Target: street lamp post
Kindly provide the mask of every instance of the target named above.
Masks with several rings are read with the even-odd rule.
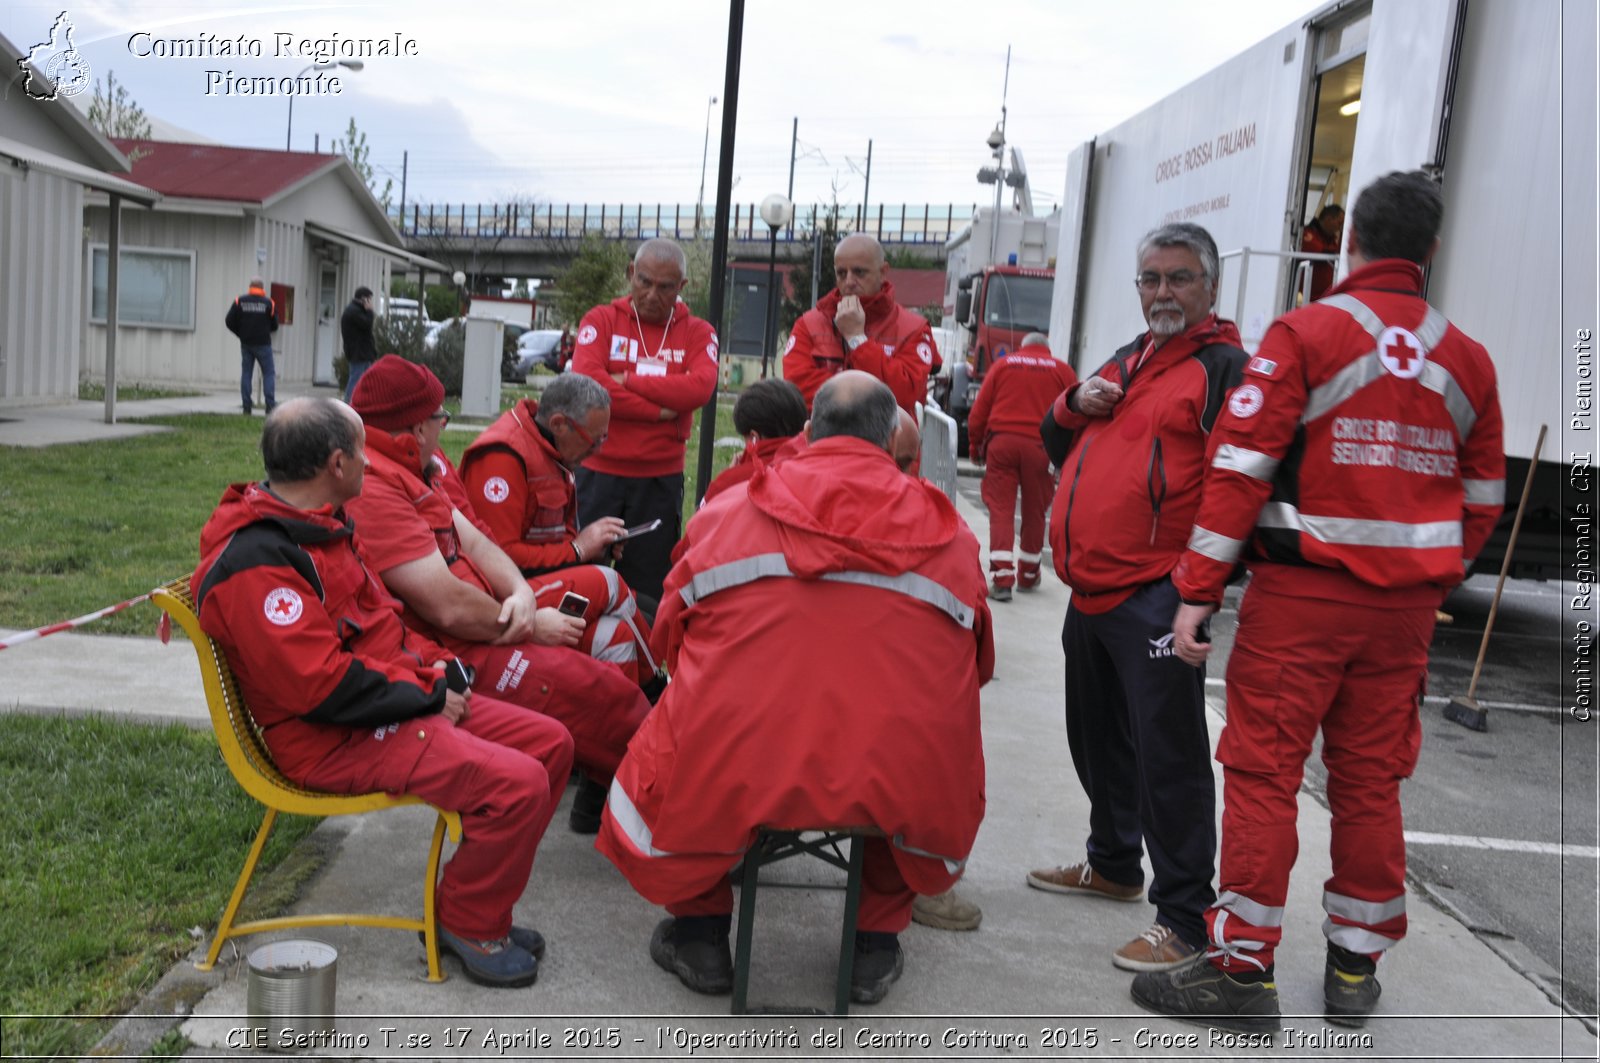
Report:
[[[793,215],[793,203],[782,194],[774,194],[767,197],[760,206],[760,215],[770,229],[769,269],[766,313],[764,321],[761,370],[761,379],[767,379],[769,359],[774,344],[776,293],[775,269],[776,239],[778,231],[789,223]]]
[[[717,102],[717,96],[711,96],[708,100],[703,147],[702,167],[696,213],[695,240],[699,239],[701,230],[706,168],[708,157],[710,117],[712,108]]]
[[[462,288],[467,279],[467,275],[461,270],[456,270],[452,275],[452,280],[456,288],[458,317],[464,315],[463,305],[464,301]]]
[[[364,62],[360,60],[336,60],[338,61],[315,62],[302,69],[295,77],[296,83],[306,73],[313,70],[324,71],[340,67],[346,68],[354,72],[360,72],[364,67]],[[292,150],[292,125],[294,100],[297,93],[291,92],[289,96],[288,119],[286,134],[286,151]]]

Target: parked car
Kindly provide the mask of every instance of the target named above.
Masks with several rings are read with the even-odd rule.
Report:
[[[386,302],[381,312],[393,318],[420,318],[424,324],[432,324],[425,309],[416,299],[401,297],[389,297]]]
[[[525,332],[519,337],[517,369],[523,378],[536,366],[542,365],[554,371],[559,371],[558,361],[561,330],[538,329]]]

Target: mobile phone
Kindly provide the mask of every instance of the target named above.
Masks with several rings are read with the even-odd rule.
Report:
[[[572,592],[567,592],[563,597],[558,607],[558,611],[565,615],[576,617],[582,617],[586,612],[590,604],[589,598]]]
[[[445,669],[445,679],[448,690],[454,693],[461,694],[470,689],[475,679],[475,671],[468,665],[457,658],[449,661]]]
[[[648,522],[628,528],[614,541],[619,542],[657,530],[662,524],[661,518],[657,518]]]

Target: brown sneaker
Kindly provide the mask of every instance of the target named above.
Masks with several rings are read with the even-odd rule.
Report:
[[[1087,860],[1078,864],[1030,871],[1027,877],[1027,884],[1034,888],[1051,892],[1096,896],[1124,902],[1136,902],[1143,899],[1145,890],[1142,885],[1124,885],[1113,882],[1096,872]]]
[[[1140,972],[1166,971],[1179,967],[1195,956],[1197,951],[1182,940],[1170,927],[1158,923],[1113,953],[1114,966],[1126,970]]]
[[[912,910],[912,919],[917,923],[939,929],[953,931],[969,931],[977,929],[983,917],[979,906],[961,897],[953,889],[937,895],[918,895],[915,899]]]

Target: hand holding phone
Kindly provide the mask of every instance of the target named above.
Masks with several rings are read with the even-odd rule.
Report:
[[[559,612],[567,616],[578,617],[583,617],[591,604],[587,597],[571,592],[566,592],[557,608]]]
[[[650,521],[624,529],[623,533],[614,541],[618,542],[625,541],[634,537],[652,532],[660,528],[662,521],[660,517]]]

